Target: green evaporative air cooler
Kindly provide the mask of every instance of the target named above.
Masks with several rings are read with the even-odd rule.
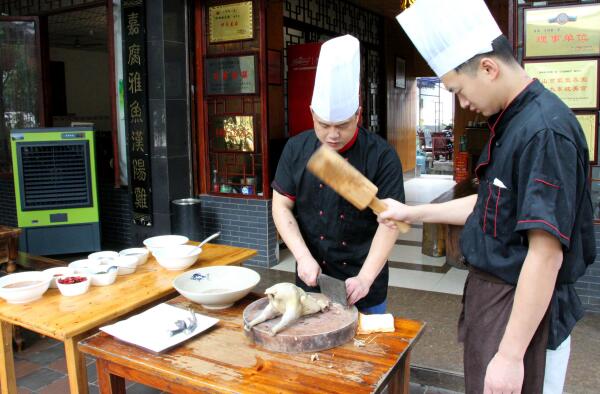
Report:
[[[100,250],[100,232],[95,167],[93,131],[88,128],[44,128],[11,130],[11,144],[18,225],[22,230],[19,247],[22,251],[38,255],[64,254]]]

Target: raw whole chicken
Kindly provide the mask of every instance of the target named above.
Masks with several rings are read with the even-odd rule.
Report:
[[[269,302],[268,304],[257,317],[247,324],[244,329],[249,330],[256,325],[282,315],[281,319],[277,324],[272,327],[270,334],[274,336],[302,316],[309,315],[326,310],[329,306],[329,302],[316,299],[305,293],[302,289],[291,283],[279,283],[265,290],[265,294],[268,296]]]

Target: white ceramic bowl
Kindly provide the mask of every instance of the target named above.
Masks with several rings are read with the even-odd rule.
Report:
[[[137,266],[142,265],[146,263],[149,255],[149,250],[145,248],[130,248],[120,251],[119,254],[121,256],[132,256],[137,258]]]
[[[255,271],[244,267],[234,266],[214,266],[195,269],[184,273],[175,278],[173,282],[173,287],[182,295],[186,298],[192,301],[200,304],[207,309],[221,309],[229,307],[235,302],[248,294],[260,281],[260,275]]]
[[[83,273],[89,274],[91,281],[91,285],[96,286],[107,286],[112,284],[115,282],[118,272],[118,268],[110,270],[108,269],[113,266],[105,264],[101,264],[96,266],[87,268],[88,269],[82,269]]]
[[[91,282],[90,275],[82,273],[78,273],[71,276],[64,276],[57,280],[57,284],[58,288],[63,296],[77,296],[86,293],[89,289]],[[61,283],[61,281],[71,277],[82,277],[86,279],[81,282],[76,283],[68,284]]]
[[[146,239],[142,242],[154,255],[154,252],[160,249],[173,246],[186,244],[189,240],[187,237],[179,235],[164,235],[160,236],[157,236]]]
[[[188,268],[194,264],[203,250],[193,245],[177,245],[158,249],[152,252],[160,265],[168,270],[183,270]]]
[[[98,251],[100,252],[95,252],[88,255],[88,259],[93,260],[113,260],[119,257],[119,253],[115,251]]]
[[[113,260],[109,263],[118,267],[117,275],[127,275],[135,272],[138,264],[137,261],[137,257],[133,256],[119,256],[117,259]]]
[[[71,275],[75,274],[75,270],[73,268],[67,267],[53,267],[55,268],[50,268],[43,271],[51,275],[52,279],[50,283],[50,288],[57,288],[56,279],[64,275]]]
[[[14,304],[21,304],[30,302],[39,299],[46,291],[49,287],[52,277],[51,275],[45,272],[35,271],[26,271],[28,272],[13,273],[0,278],[0,297],[4,299],[9,303]]]
[[[82,259],[84,260],[79,260],[72,262],[68,264],[68,267],[76,271],[76,272],[80,272],[85,273],[88,267],[95,267],[101,264],[101,260],[86,259]]]

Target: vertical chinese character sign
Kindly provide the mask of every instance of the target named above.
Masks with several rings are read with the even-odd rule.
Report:
[[[126,129],[128,141],[128,153],[130,165],[130,182],[133,211],[133,219],[135,224],[146,226],[152,226],[152,189],[151,184],[147,106],[147,73],[146,54],[145,4],[144,0],[125,0],[122,4],[123,38],[123,46],[125,97]]]

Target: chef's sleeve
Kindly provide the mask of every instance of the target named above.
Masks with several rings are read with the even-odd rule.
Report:
[[[287,197],[293,201],[296,199],[296,187],[294,179],[294,175],[293,166],[295,162],[295,150],[291,139],[287,141],[279,160],[274,179],[271,184],[272,188],[278,192],[278,193]]]
[[[404,203],[405,199],[402,165],[396,152],[390,147],[383,151],[383,154],[379,157],[377,174],[374,180],[375,185],[378,187],[377,197],[380,199],[391,198]]]
[[[517,220],[516,231],[523,232],[533,229],[541,229],[556,237],[567,250],[570,246],[571,236],[576,214],[577,200],[582,197],[576,195],[578,177],[581,165],[574,143],[558,133],[548,130],[541,130],[526,145],[520,159],[517,177],[518,187],[517,206],[516,210]]]

